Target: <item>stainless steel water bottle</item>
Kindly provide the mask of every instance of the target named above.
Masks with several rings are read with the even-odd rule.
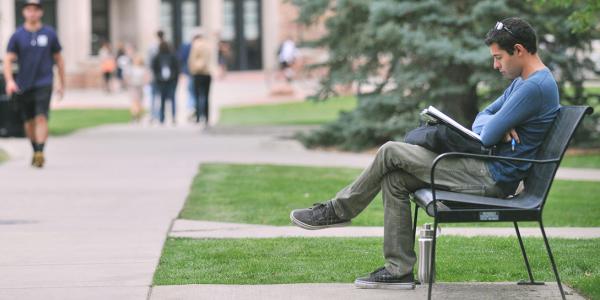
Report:
[[[429,283],[429,274],[431,262],[431,257],[433,237],[434,232],[433,225],[429,223],[425,223],[419,232],[419,246],[418,269],[418,279],[422,284]],[[435,283],[435,270],[433,280]]]

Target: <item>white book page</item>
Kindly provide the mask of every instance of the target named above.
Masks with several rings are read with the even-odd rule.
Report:
[[[432,106],[428,106],[430,107],[426,110],[428,114],[429,114],[439,119],[449,125],[456,128],[461,131],[470,136],[480,141],[481,141],[481,137],[477,134],[470,130],[466,128],[451,118]]]

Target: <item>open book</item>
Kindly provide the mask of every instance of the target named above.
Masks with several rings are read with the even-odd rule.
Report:
[[[481,142],[481,136],[466,128],[451,118],[434,107],[430,106],[421,112],[421,116],[431,119],[432,117],[435,121],[439,121],[444,123],[451,127],[455,128],[455,129],[480,142]]]

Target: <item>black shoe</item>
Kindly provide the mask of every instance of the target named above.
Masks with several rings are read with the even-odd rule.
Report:
[[[412,272],[404,275],[392,275],[385,267],[381,267],[370,274],[369,276],[356,279],[354,285],[358,288],[371,289],[415,289],[415,284],[414,277]]]
[[[32,160],[32,166],[39,168],[42,168],[45,162],[45,160],[43,152],[39,151],[35,151]]]
[[[312,208],[293,210],[290,214],[290,218],[293,224],[305,229],[312,230],[321,229],[331,227],[340,227],[352,224],[350,220],[344,220],[338,217],[335,213],[332,203],[329,201],[325,203],[316,203]]]

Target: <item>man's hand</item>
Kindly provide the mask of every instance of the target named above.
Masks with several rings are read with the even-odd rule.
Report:
[[[6,93],[9,97],[11,96],[15,93],[19,91],[19,87],[18,86],[14,80],[11,80],[6,83],[5,91]]]
[[[520,143],[520,140],[518,135],[514,128],[513,128],[506,132],[504,137],[503,140],[505,142],[512,142],[510,141],[514,138],[517,143]]]
[[[58,70],[58,77],[59,81],[56,89],[56,94],[59,101],[63,99],[65,87],[65,65],[63,57],[61,53],[59,52],[58,52],[53,55],[53,57]]]
[[[15,81],[13,77],[13,71],[12,67],[13,63],[17,58],[16,54],[11,52],[7,52],[3,60],[3,64],[2,69],[4,77],[6,84],[5,89],[6,95],[11,96],[15,93],[19,91],[19,88]]]
[[[64,95],[64,86],[61,82],[56,88],[55,90],[56,98],[59,102],[60,101],[63,99]]]

